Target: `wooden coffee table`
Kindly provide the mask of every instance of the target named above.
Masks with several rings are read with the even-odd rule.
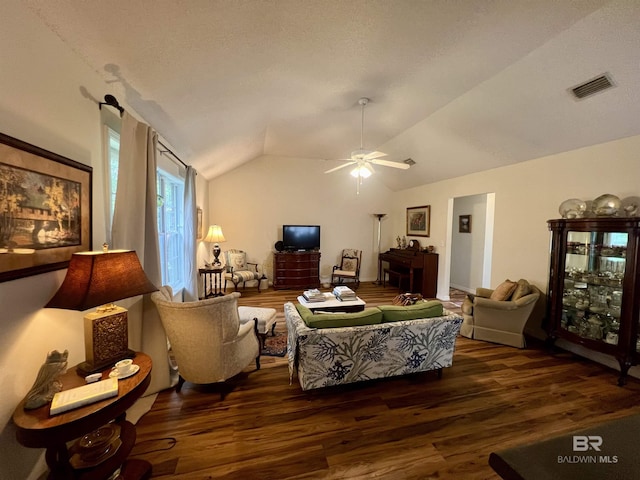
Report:
[[[316,311],[335,312],[340,312],[349,313],[362,311],[365,309],[366,303],[357,296],[356,300],[348,301],[338,300],[332,293],[324,293],[325,297],[325,301],[321,302],[308,302],[302,295],[297,297],[298,302],[302,305],[308,308],[315,313]]]

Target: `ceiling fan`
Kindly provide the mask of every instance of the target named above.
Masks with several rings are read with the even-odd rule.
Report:
[[[351,159],[340,159],[347,162],[339,166],[326,171],[325,173],[330,173],[351,165],[355,165],[355,168],[351,171],[351,175],[355,177],[357,181],[357,192],[359,195],[359,186],[362,182],[362,178],[367,178],[375,172],[372,164],[402,169],[407,169],[411,166],[405,163],[401,163],[380,159],[388,154],[377,151],[372,151],[364,149],[363,141],[364,129],[364,111],[365,107],[369,102],[369,98],[363,97],[357,101],[361,107],[361,137],[360,148],[351,152]]]

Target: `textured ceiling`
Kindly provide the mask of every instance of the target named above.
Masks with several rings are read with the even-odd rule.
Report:
[[[376,171],[390,188],[396,190],[479,171],[640,133],[640,61],[640,3],[636,0],[607,1],[509,0],[317,0],[232,1],[228,0],[102,0],[96,3],[77,0],[24,0],[34,13],[113,87],[111,92],[131,106],[173,146],[180,157],[210,179],[263,154],[326,159],[328,170],[360,144],[360,96],[370,97],[365,116],[364,147],[385,151],[389,160],[415,159],[416,165],[404,171],[377,166]],[[605,72],[610,72],[617,87],[583,100],[574,100],[566,90]],[[344,169],[331,175],[349,174]]]

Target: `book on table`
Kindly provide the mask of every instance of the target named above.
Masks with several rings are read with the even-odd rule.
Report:
[[[335,286],[333,292],[334,296],[339,300],[344,301],[356,300],[357,298],[355,292],[348,287],[344,286]]]
[[[325,295],[317,289],[310,289],[312,290],[307,290],[303,292],[303,296],[307,302],[321,302],[325,301]]]
[[[50,414],[55,415],[105,399],[113,397],[118,395],[118,378],[115,377],[74,388],[57,392],[53,397],[50,408]]]
[[[335,286],[333,292],[334,294],[339,295],[354,295],[355,297],[355,293],[353,290],[346,286]]]

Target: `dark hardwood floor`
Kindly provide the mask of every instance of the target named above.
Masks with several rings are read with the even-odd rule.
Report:
[[[369,479],[498,479],[487,463],[491,451],[540,440],[640,412],[640,381],[630,377],[625,387],[617,387],[615,371],[565,352],[551,354],[538,344],[522,350],[459,337],[452,367],[445,370],[440,381],[434,372],[313,391],[303,393],[296,379],[290,386],[286,358],[262,357],[262,369],[256,372],[251,366],[224,386],[227,395],[221,400],[220,386],[197,386],[186,382],[181,392],[161,391],[153,407],[138,423],[138,444],[132,453],[153,463],[153,478],[192,479]],[[279,317],[277,330],[284,330],[283,303],[294,300],[300,292],[246,289],[239,304],[277,308]],[[365,283],[357,292],[370,305],[389,303],[398,291]]]

